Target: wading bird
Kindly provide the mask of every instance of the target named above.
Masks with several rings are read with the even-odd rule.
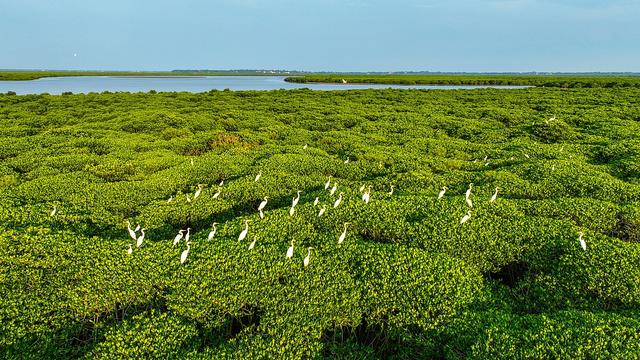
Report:
[[[57,211],[57,209],[56,205],[54,205],[52,211],[50,212],[50,216],[52,217],[56,215]]]
[[[362,185],[359,189],[360,192],[363,192],[365,188],[365,186],[367,185],[363,184]]]
[[[300,195],[301,191],[297,191],[297,197],[294,197],[292,200],[292,207],[295,207],[298,203],[300,199]]]
[[[367,205],[370,199],[371,187],[369,187],[369,189],[362,195],[362,199]]]
[[[344,164],[348,164],[350,160],[348,156],[344,162]]]
[[[343,194],[343,192],[340,192],[338,199],[335,201],[333,207],[336,208],[339,206],[342,200]]]
[[[333,176],[329,176],[329,177],[326,183],[325,182],[325,187],[324,187],[326,191],[328,189],[331,183],[332,177]]]
[[[186,260],[190,250],[190,242],[186,242],[187,248],[187,249],[182,252],[180,258],[180,263],[183,264]]]
[[[213,222],[212,225],[212,229],[208,235],[208,241],[211,241],[214,237],[217,231],[216,225],[218,224],[217,222]]]
[[[252,250],[255,246],[257,240],[257,236],[255,234],[253,240],[250,244],[248,248],[248,250]]]
[[[261,219],[264,219],[264,215],[263,210],[265,208],[268,201],[268,197],[266,196],[265,196],[263,201],[259,204],[258,208],[259,214]]]
[[[347,225],[351,223],[348,222],[345,222],[344,225],[344,229],[340,236],[339,235],[338,244],[340,244],[345,240],[346,236],[347,229]]]
[[[391,195],[389,196],[393,195],[394,190],[394,186],[392,184],[390,187],[390,192],[389,190],[388,195]]]
[[[218,191],[212,196],[213,199],[217,198],[219,196],[221,192],[221,188],[219,187]]]
[[[168,198],[167,203],[171,203],[173,200],[173,196],[171,195],[169,199]]]
[[[136,232],[138,232],[140,230],[141,226],[140,224],[137,224],[135,229],[133,230]]]
[[[130,255],[131,255],[133,251],[131,242],[129,245],[129,249],[127,250],[127,254]]]
[[[145,236],[145,228],[142,228],[141,231],[141,237],[140,235],[137,239],[137,245],[138,249],[142,244]]]
[[[583,232],[579,232],[579,241],[580,245],[585,252],[586,250],[586,243],[584,239],[583,238]]]
[[[313,203],[314,208],[315,207],[315,205],[316,207],[319,202],[319,197],[316,197]]]
[[[191,199],[189,195],[190,194],[186,194],[186,201],[189,203],[191,203]]]
[[[471,190],[472,190],[473,183],[470,183],[468,188],[465,193],[465,199],[468,199],[471,194]]]
[[[197,184],[198,188],[195,193],[193,198],[194,200],[198,197],[199,197],[201,193],[203,188],[201,187],[204,185],[200,184]]]
[[[293,216],[293,215],[295,211],[295,206],[292,206],[289,211],[289,215],[292,216]]]
[[[303,261],[304,267],[307,267],[309,265],[310,255],[311,249],[313,249],[313,247],[308,247],[308,254],[306,256]]]
[[[318,214],[318,217],[320,217],[325,213],[326,209],[326,205],[323,205]]]
[[[286,258],[290,259],[291,258],[292,258],[294,251],[294,240],[291,240],[291,245],[288,249],[286,254]]]
[[[468,221],[471,217],[471,211],[469,210],[467,214],[461,219],[460,224],[463,224]]]
[[[499,188],[497,186],[495,190],[495,191],[490,200],[490,203],[493,203],[497,198]]]
[[[334,182],[334,185],[330,191],[330,195],[333,196],[337,189],[337,182]]]
[[[189,242],[190,238],[190,227],[189,229],[188,227],[187,232],[185,236],[185,242]]]
[[[262,174],[262,173],[261,169],[256,176],[254,180],[254,182],[260,181],[259,180],[260,178]]]
[[[308,147],[308,146],[306,143],[303,147],[303,149],[307,149]]]
[[[439,192],[438,199],[439,199],[443,198],[445,194],[447,189],[448,189],[447,186],[443,186],[442,190]]]
[[[173,246],[176,246],[183,237],[184,235],[184,231],[186,230],[179,230],[178,234],[175,237],[173,242]]]
[[[531,157],[529,155],[525,153],[524,156],[528,159]]]
[[[470,198],[466,198],[465,203],[466,201],[466,203],[471,209],[473,206],[473,204],[471,199]]]
[[[137,237],[135,232],[131,227],[129,220],[127,220],[128,230],[130,236],[133,240],[137,240]]]
[[[224,179],[222,179],[219,184],[219,185],[221,188],[224,184]]]
[[[248,232],[248,223],[250,220],[245,219],[245,227],[243,231],[239,234],[238,241],[240,241],[244,240]]]

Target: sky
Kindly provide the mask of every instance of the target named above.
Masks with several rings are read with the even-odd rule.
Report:
[[[0,0],[0,69],[126,70],[219,69],[272,69],[318,71],[384,71],[511,72],[523,71],[562,72],[640,72],[640,0],[282,0],[23,0]]]

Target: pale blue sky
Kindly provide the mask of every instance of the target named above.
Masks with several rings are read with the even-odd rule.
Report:
[[[0,0],[0,68],[114,70],[227,69],[281,69],[319,71],[392,71],[415,70],[448,71],[640,71],[640,0],[422,0],[210,0],[169,1],[165,0]]]

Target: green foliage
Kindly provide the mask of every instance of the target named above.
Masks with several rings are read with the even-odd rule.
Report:
[[[0,96],[0,293],[0,358],[219,358],[282,359],[531,358],[638,358],[638,310],[640,306],[640,200],[638,88],[621,88],[440,91],[364,90],[337,92],[292,91],[124,94]],[[190,251],[184,264],[179,263],[185,242],[171,245],[178,230],[190,228]],[[145,238],[140,249],[129,236],[126,221],[145,227]],[[469,208],[463,197],[471,182],[472,219],[460,225]],[[333,196],[323,188],[329,175],[339,188]],[[370,204],[362,202],[362,185],[372,187]],[[266,195],[269,199],[262,220],[255,209]],[[246,219],[250,221],[246,239],[237,241]],[[293,216],[288,211],[298,190],[301,194]],[[213,222],[219,222],[214,239],[207,240]],[[349,222],[344,242],[337,244],[345,222]],[[284,257],[293,239],[295,249],[291,259]],[[441,200],[436,197],[444,185],[449,188]],[[577,240],[583,231],[587,250]],[[309,266],[302,264],[311,246]],[[327,206],[325,215],[318,217],[320,206]],[[332,206],[342,191],[341,206]],[[488,202],[497,187],[497,201]]]

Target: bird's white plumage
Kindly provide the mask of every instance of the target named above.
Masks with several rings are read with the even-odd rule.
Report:
[[[239,235],[238,240],[239,241],[241,241],[245,239],[247,235],[248,231],[248,224],[249,220],[245,220],[245,226],[244,231],[243,229]]]
[[[471,217],[471,211],[470,211],[461,219],[460,224],[463,224],[468,221]]]
[[[343,193],[342,191],[339,195],[338,199],[335,201],[333,207],[336,208],[339,206],[342,200],[343,194]]]
[[[320,217],[325,213],[326,209],[326,205],[323,205],[321,209],[319,210],[318,217]]]
[[[178,234],[175,237],[173,242],[173,246],[176,246],[181,239],[183,238],[185,230],[179,230]]]
[[[142,244],[145,236],[145,228],[142,228],[141,230],[141,234],[137,239],[137,245],[138,249]]]
[[[208,235],[208,241],[211,241],[214,237],[217,231],[216,225],[219,223],[214,222],[212,225],[212,229]]]
[[[292,258],[294,250],[294,240],[292,240],[291,243],[290,247],[288,249],[286,254],[286,258],[290,259],[291,258]]]

